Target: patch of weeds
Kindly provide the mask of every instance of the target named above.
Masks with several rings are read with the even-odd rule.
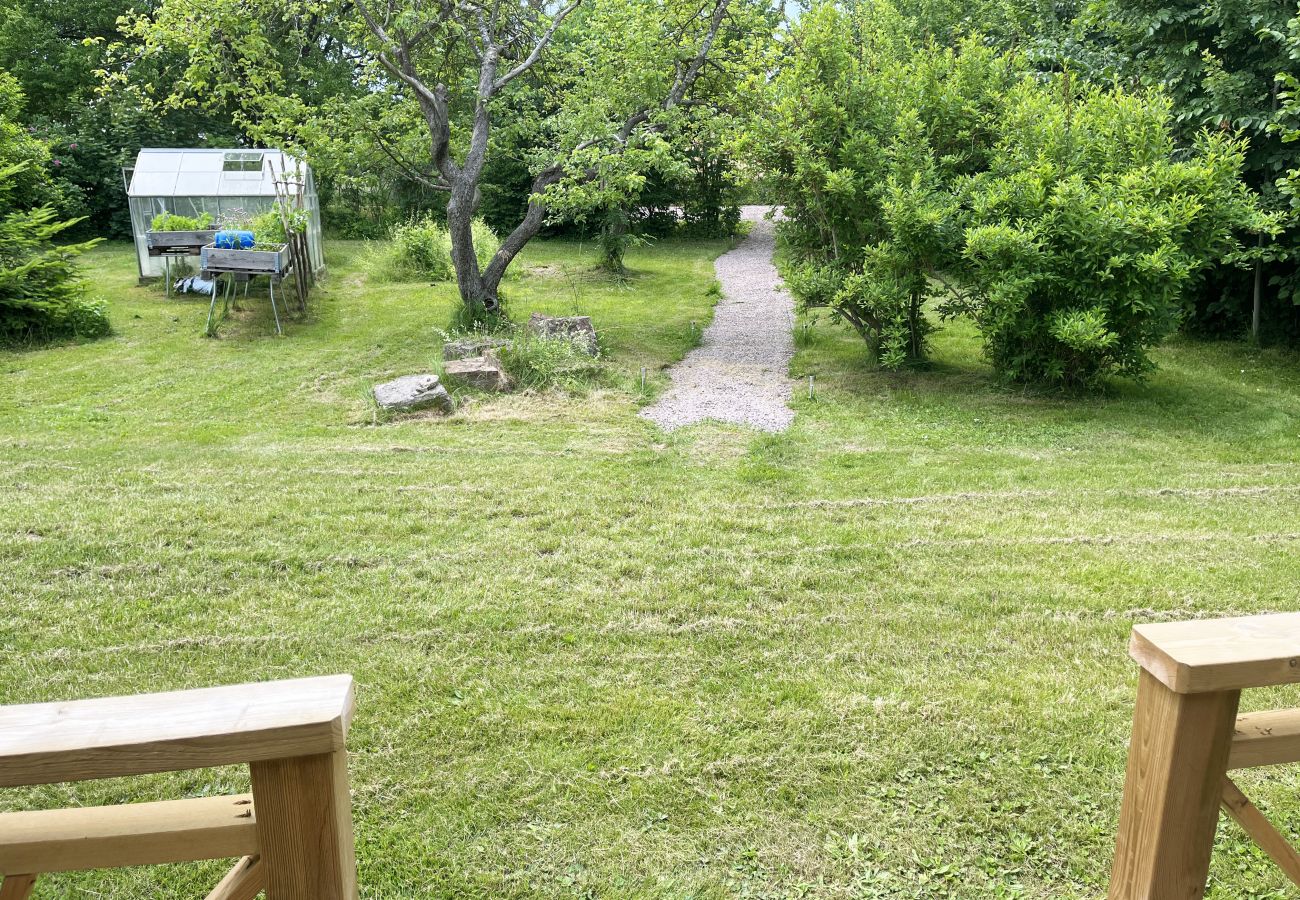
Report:
[[[521,388],[536,391],[558,389],[573,392],[585,391],[598,385],[602,374],[599,358],[589,355],[572,341],[561,338],[542,338],[517,328],[511,336],[511,343],[498,352],[502,367]]]
[[[793,334],[795,347],[801,350],[810,348],[818,344],[818,334],[817,327],[820,322],[820,317],[815,313],[809,313],[800,317]]]
[[[445,225],[426,215],[396,225],[391,229],[388,241],[377,245],[372,252],[369,267],[371,277],[378,281],[397,282],[425,280],[433,282],[448,281],[456,278],[451,256],[451,237]],[[486,267],[499,247],[499,239],[483,221],[475,220],[473,224],[473,237],[475,254],[480,268]]]
[[[445,334],[448,338],[503,335],[511,331],[513,326],[508,315],[506,297],[499,295],[497,308],[489,311],[482,302],[467,303],[459,302],[453,306]]]

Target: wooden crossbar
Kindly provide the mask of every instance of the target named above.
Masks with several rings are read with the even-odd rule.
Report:
[[[1300,885],[1300,856],[1288,841],[1241,791],[1231,779],[1225,779],[1223,787],[1222,807],[1270,857],[1283,871],[1293,883]]]
[[[265,868],[259,856],[249,856],[240,860],[208,895],[206,900],[255,900],[265,887]]]
[[[352,677],[340,675],[144,695],[0,707],[0,788],[154,773],[303,756],[343,750],[353,705]]]
[[[0,875],[22,875],[112,867],[171,863],[256,854],[259,848],[256,819],[251,794],[95,807],[0,813]]]
[[[1235,769],[1300,762],[1300,709],[1284,709],[1244,714],[1237,717],[1228,768]]]

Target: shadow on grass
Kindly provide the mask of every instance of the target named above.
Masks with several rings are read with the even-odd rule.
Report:
[[[1300,417],[1300,356],[1293,351],[1255,348],[1243,342],[1207,342],[1178,337],[1152,352],[1158,368],[1142,383],[1114,378],[1098,393],[1076,394],[1019,386],[1000,381],[982,356],[979,338],[970,322],[948,322],[934,336],[931,358],[924,366],[896,373],[879,369],[856,334],[836,322],[822,321],[807,329],[791,370],[795,375],[816,374],[819,392],[831,397],[850,414],[880,415],[883,407],[911,411],[915,417],[939,415],[952,424],[979,426],[998,421],[1029,429],[1081,425],[1145,437],[1155,432],[1171,437],[1224,442],[1267,440],[1293,428]],[[804,413],[818,415],[816,404],[807,404]]]

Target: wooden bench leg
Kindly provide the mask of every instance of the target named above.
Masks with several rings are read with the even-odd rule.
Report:
[[[1203,897],[1240,694],[1239,690],[1197,694],[1174,694],[1145,669],[1140,675],[1124,793],[1108,900],[1196,900]]]
[[[253,763],[250,768],[262,861],[265,869],[267,900],[354,900],[358,898],[346,750],[332,753]]]
[[[26,874],[22,875],[11,875],[0,877],[0,900],[28,900],[34,888],[37,878],[35,874]]]

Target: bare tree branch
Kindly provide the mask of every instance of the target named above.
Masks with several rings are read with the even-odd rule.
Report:
[[[666,111],[679,106],[694,105],[685,99],[687,92],[694,86],[708,61],[714,43],[728,12],[732,0],[715,0],[715,8],[710,20],[709,28],[695,56],[685,70],[679,70],[669,91],[659,105],[659,109]],[[638,126],[648,123],[652,116],[652,109],[642,109],[628,118],[620,129],[616,138],[617,143],[625,146]],[[651,130],[659,131],[662,126],[651,126]]]
[[[443,192],[450,191],[450,185],[443,182],[435,182],[399,157],[377,129],[367,128],[366,130],[370,135],[378,148],[398,167],[406,177],[432,190]]]
[[[448,180],[459,174],[459,169],[450,155],[450,126],[446,88],[441,83],[432,90],[420,79],[411,58],[411,44],[404,38],[395,40],[373,15],[364,0],[355,0],[355,4],[372,33],[386,49],[378,53],[379,60],[386,69],[415,92],[430,132],[432,143],[431,151],[434,164]],[[393,51],[397,57],[396,62],[390,55]]]
[[[537,63],[545,49],[551,42],[556,32],[568,15],[581,5],[582,0],[574,0],[558,12],[547,29],[538,39],[528,56],[520,63],[496,80],[492,87],[494,93],[505,87],[510,81],[529,70]]]
[[[681,103],[685,95],[695,84],[708,58],[715,40],[728,12],[731,0],[717,0],[708,31],[695,57],[683,76],[679,77],[665,101],[663,108],[668,110]]]

